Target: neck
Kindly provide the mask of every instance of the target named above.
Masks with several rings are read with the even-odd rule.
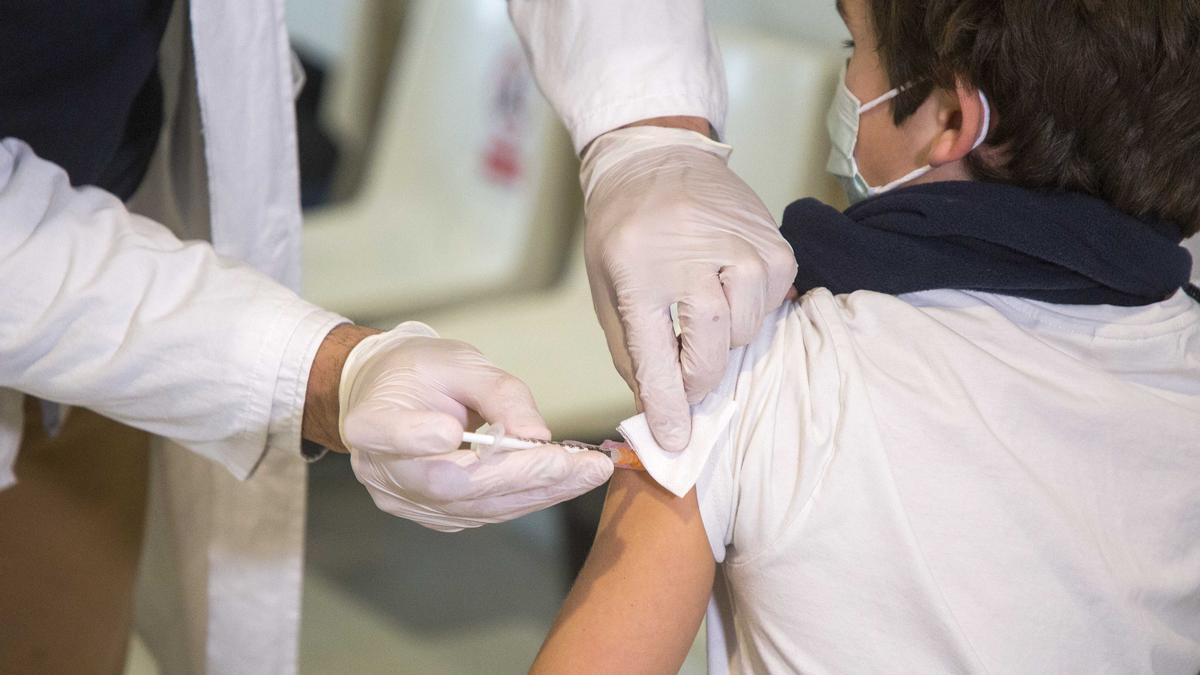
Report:
[[[959,160],[935,167],[929,172],[922,176],[908,183],[908,185],[916,185],[930,183],[958,181],[975,181],[964,161]]]

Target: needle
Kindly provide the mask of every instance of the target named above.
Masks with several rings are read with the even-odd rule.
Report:
[[[584,450],[605,451],[602,446],[569,440],[557,441],[551,440],[545,441],[527,438],[504,436],[497,445],[495,437],[491,435],[471,432],[464,432],[462,436],[463,442],[468,444],[477,443],[492,446],[497,446],[502,449],[523,450],[543,445],[553,445]]]
[[[616,467],[624,469],[645,470],[633,449],[626,444],[607,440],[603,445],[592,444],[569,440],[555,441],[544,441],[527,438],[502,436],[498,444],[494,435],[470,432],[463,432],[463,443],[477,444],[477,452],[481,459],[500,449],[517,450],[524,450],[544,445],[555,445],[566,448],[569,452],[592,451],[604,453],[612,459]]]

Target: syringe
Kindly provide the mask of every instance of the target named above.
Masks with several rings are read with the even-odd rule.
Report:
[[[470,432],[463,432],[463,442],[472,445],[482,459],[500,449],[515,450],[524,450],[543,445],[557,445],[571,452],[596,451],[608,455],[617,468],[645,471],[633,448],[624,442],[607,440],[598,445],[569,440],[557,441],[553,440],[547,441],[517,437],[503,436],[503,430],[499,428],[499,435]]]

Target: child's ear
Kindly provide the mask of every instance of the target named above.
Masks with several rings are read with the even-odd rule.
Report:
[[[931,146],[929,162],[932,166],[937,167],[963,159],[971,152],[989,117],[978,89],[966,85],[963,81],[959,80],[953,90],[936,89],[933,95],[938,103],[938,122],[941,130]]]

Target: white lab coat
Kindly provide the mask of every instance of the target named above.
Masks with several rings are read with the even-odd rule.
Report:
[[[176,97],[150,177],[130,206],[160,222],[131,214],[118,200],[97,189],[72,190],[64,174],[15,138],[0,142],[0,371],[0,489],[13,483],[12,465],[21,439],[21,392],[91,409],[162,436],[153,461],[148,526],[138,598],[138,629],[166,672],[266,673],[296,671],[306,469],[298,453],[299,426],[308,366],[323,335],[341,319],[297,298],[300,225],[291,61],[282,0],[193,0],[179,3],[162,52],[167,66],[172,53],[182,66]],[[510,9],[543,90],[567,123],[578,148],[602,131],[642,118],[673,114],[703,115],[720,127],[726,102],[719,57],[708,34],[701,0],[511,1]],[[179,240],[210,237],[213,245]],[[186,5],[190,28],[180,22]]]

